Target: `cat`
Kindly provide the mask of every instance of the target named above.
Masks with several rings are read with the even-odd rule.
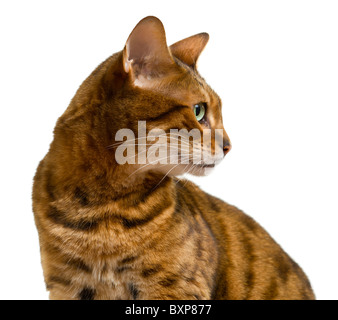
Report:
[[[155,17],[146,17],[138,23],[130,35],[123,50],[113,55],[99,65],[81,85],[64,114],[58,119],[49,151],[39,165],[34,179],[33,194],[33,210],[39,237],[43,272],[50,299],[78,299],[82,300],[105,299],[210,299],[228,300],[315,299],[314,293],[304,272],[254,220],[235,207],[204,192],[189,180],[178,178],[184,173],[206,175],[232,148],[222,123],[221,99],[208,85],[197,71],[197,61],[209,38],[208,34],[201,33],[182,40],[168,47],[163,24]],[[168,134],[170,129],[203,130],[221,130],[223,135],[222,143],[198,141],[202,149],[211,148],[216,158],[210,164],[205,161],[183,163],[179,152],[179,163],[118,163],[115,151],[125,142],[116,138],[118,130],[125,128],[137,133],[139,121],[146,121],[146,134],[156,127]],[[146,152],[156,141],[139,144],[135,134],[136,154]],[[178,142],[178,146],[189,148],[188,155],[198,144]],[[179,134],[173,137],[179,142]]]

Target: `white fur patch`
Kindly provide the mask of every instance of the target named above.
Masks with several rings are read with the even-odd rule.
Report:
[[[139,76],[139,77],[135,79],[133,83],[134,83],[135,86],[142,88],[148,87],[148,88],[152,86],[153,84],[152,78],[150,76],[146,77],[145,77],[142,75]]]

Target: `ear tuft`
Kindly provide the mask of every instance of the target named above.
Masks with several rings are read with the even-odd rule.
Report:
[[[170,50],[173,55],[184,63],[193,68],[196,69],[197,62],[199,57],[201,53],[204,49],[209,39],[208,33],[200,33],[177,42],[170,46]]]

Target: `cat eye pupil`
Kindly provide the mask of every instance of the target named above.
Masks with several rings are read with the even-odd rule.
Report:
[[[197,120],[200,121],[202,120],[205,114],[205,107],[204,103],[201,103],[194,105],[194,113],[196,117]]]
[[[199,105],[198,104],[195,108],[195,114],[198,116],[200,113],[201,109]]]

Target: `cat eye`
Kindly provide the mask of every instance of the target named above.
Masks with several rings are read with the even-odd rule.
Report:
[[[204,118],[206,110],[206,104],[204,103],[201,103],[194,105],[194,113],[196,117],[197,121],[201,121]]]

